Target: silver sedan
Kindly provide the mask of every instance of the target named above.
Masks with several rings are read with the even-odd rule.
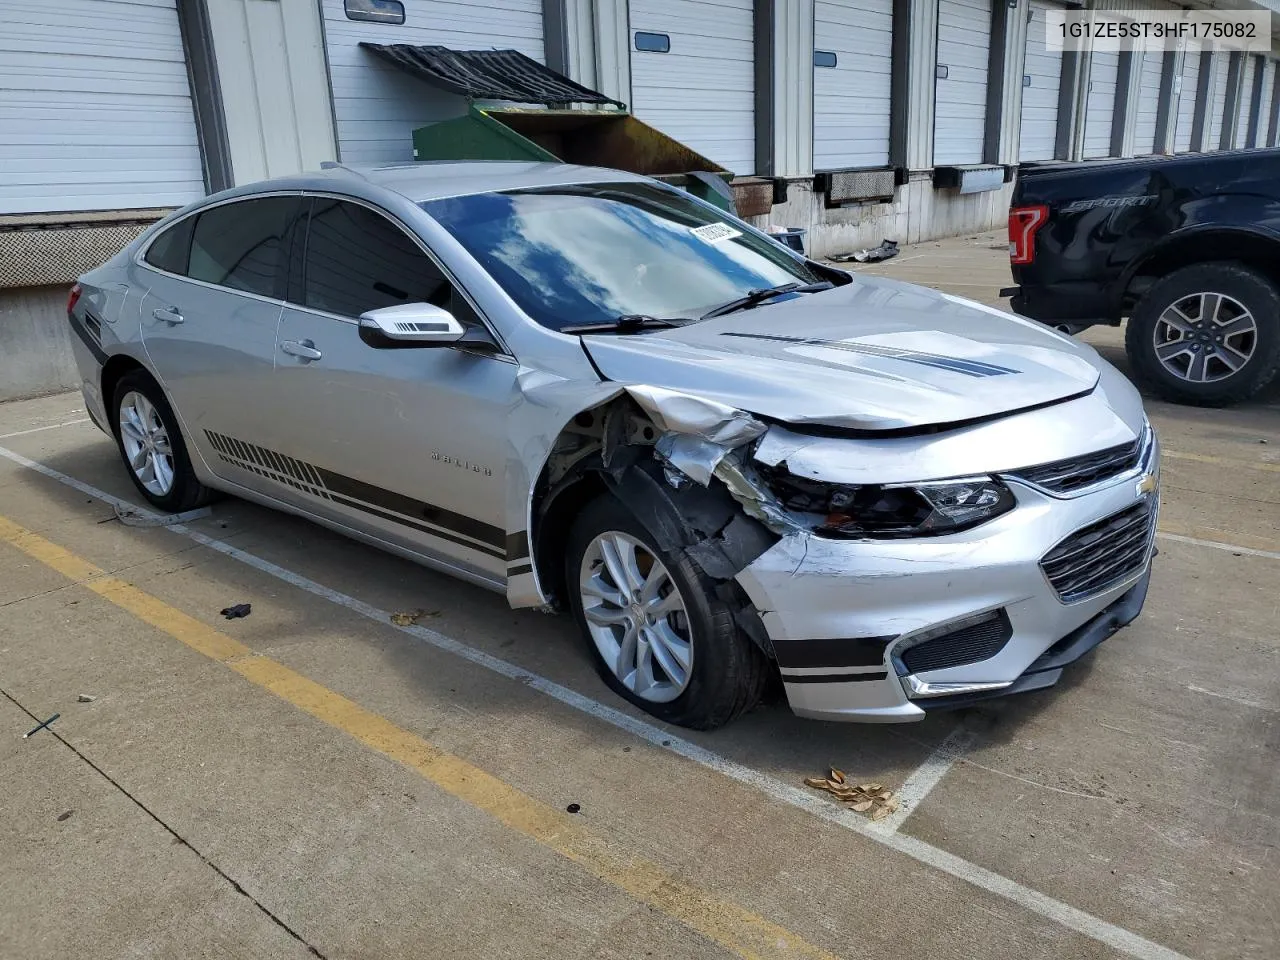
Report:
[[[160,509],[187,511],[222,491],[282,509],[505,594],[511,606],[568,609],[605,681],[622,697],[668,722],[706,728],[726,723],[758,701],[771,677],[780,677],[793,710],[808,717],[876,721],[918,720],[930,710],[1053,685],[1065,667],[1138,615],[1146,593],[1158,505],[1157,444],[1133,387],[1090,348],[1028,321],[918,286],[849,274],[807,259],[715,207],[662,183],[615,171],[553,164],[463,163],[332,169],[225,191],[170,215],[76,285],[68,308],[86,402],[95,421],[114,438],[139,492]]]

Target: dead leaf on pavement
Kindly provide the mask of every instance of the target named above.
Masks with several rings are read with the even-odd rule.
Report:
[[[411,612],[401,612],[392,614],[390,618],[391,622],[398,626],[410,626],[417,625],[419,621],[425,618],[437,616],[440,611],[430,611],[419,609]]]
[[[855,812],[869,815],[870,819],[877,821],[885,818],[898,809],[898,802],[892,790],[886,789],[882,783],[871,782],[855,785],[848,783],[846,773],[835,768],[830,768],[828,777],[806,777],[803,781],[806,786],[827,792],[838,800],[849,804]]]

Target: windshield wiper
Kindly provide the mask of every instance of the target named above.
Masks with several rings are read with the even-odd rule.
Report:
[[[705,320],[725,315],[737,311],[754,307],[774,297],[789,293],[805,293],[816,292],[832,288],[834,284],[830,281],[822,281],[803,285],[797,282],[792,282],[768,288],[752,290],[743,296],[720,305],[703,314],[700,319]]]
[[[695,321],[690,318],[658,318],[641,314],[631,314],[618,317],[614,320],[566,326],[559,328],[559,332],[569,334],[595,333],[599,332],[618,333],[630,333],[653,329],[678,327]]]

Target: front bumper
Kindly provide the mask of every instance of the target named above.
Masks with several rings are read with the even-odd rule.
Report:
[[[1013,511],[973,530],[947,537],[907,540],[841,541],[799,533],[787,536],[737,576],[757,610],[773,643],[790,705],[799,716],[866,722],[898,722],[922,719],[926,711],[1053,685],[1064,667],[1138,615],[1145,597],[1153,552],[1158,493],[1152,490],[1159,453],[1154,440],[1139,472],[1115,479],[1082,495],[1061,498],[1019,481],[1008,481],[1019,503]],[[1078,601],[1063,602],[1039,564],[1044,555],[1074,533],[1150,499],[1147,541],[1139,562],[1116,581]],[[1005,632],[977,659],[944,668],[911,670],[909,650],[923,638],[960,636],[955,630],[984,619],[1003,623]]]

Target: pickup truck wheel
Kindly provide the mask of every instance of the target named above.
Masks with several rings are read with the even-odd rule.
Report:
[[[598,673],[616,693],[652,715],[670,723],[697,729],[710,729],[724,725],[755,704],[764,692],[769,664],[759,649],[737,629],[730,607],[718,597],[713,583],[687,557],[662,550],[635,516],[615,497],[605,494],[588,505],[573,523],[566,552],[565,580],[569,602]]]
[[[1126,350],[1137,375],[1164,398],[1179,403],[1214,406],[1246,400],[1264,388],[1280,370],[1280,293],[1272,282],[1253,270],[1236,263],[1209,263],[1185,267],[1157,281],[1134,309],[1126,330]]]

